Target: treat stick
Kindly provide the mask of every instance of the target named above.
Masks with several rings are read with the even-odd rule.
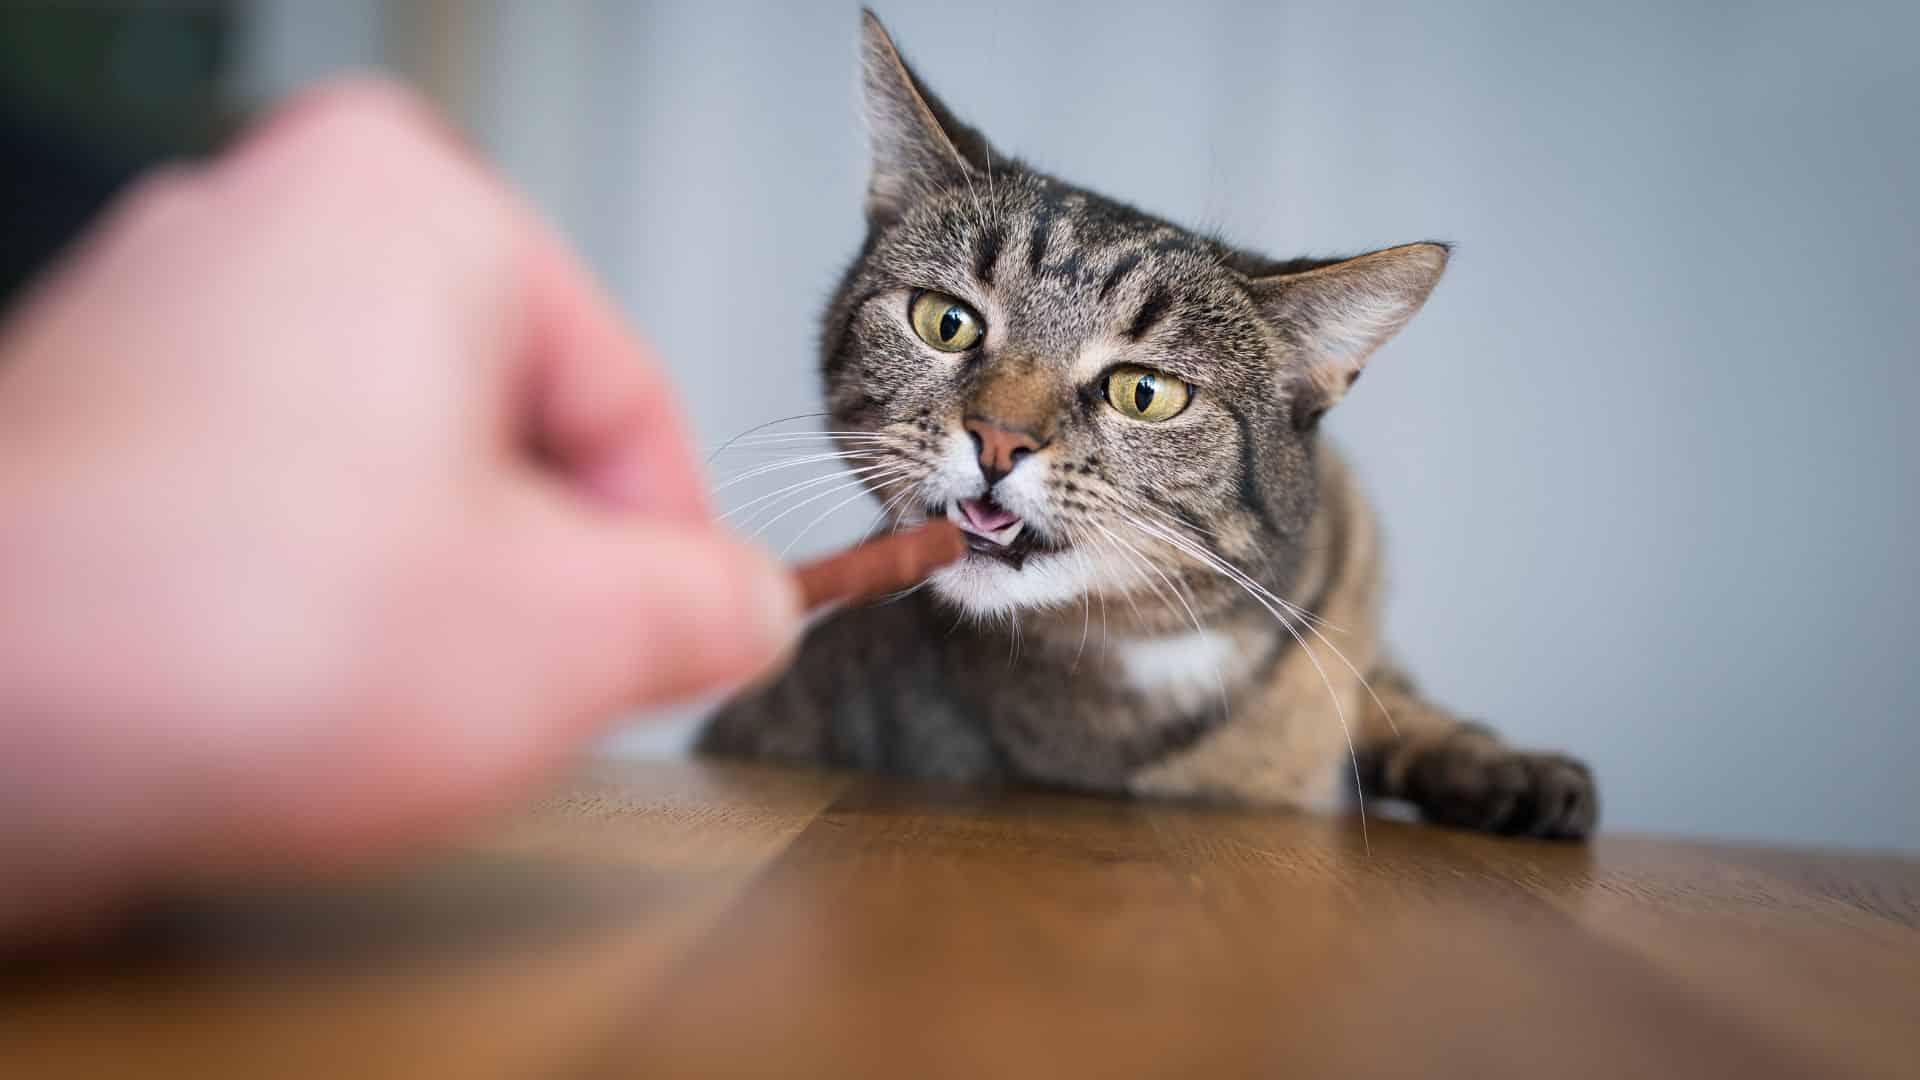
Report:
[[[864,601],[917,584],[934,570],[960,557],[966,549],[962,532],[947,520],[937,519],[914,529],[877,538],[848,550],[800,566],[797,570],[805,608],[810,611],[829,604]]]

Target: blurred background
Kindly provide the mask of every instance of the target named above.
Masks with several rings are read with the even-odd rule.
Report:
[[[1920,398],[1920,53],[1920,4],[1608,3],[1581,14],[1518,3],[1191,3],[1175,6],[882,1],[877,9],[928,83],[1002,148],[1062,176],[1277,255],[1349,252],[1431,237],[1458,243],[1448,279],[1330,423],[1384,511],[1392,552],[1394,641],[1437,696],[1529,743],[1575,751],[1600,772],[1609,828],[1920,850],[1920,682],[1914,437],[1903,416]],[[857,6],[837,3],[256,0],[218,4],[4,4],[0,18],[0,295],[11,294],[128,178],[156,160],[205,151],[264,102],[339,70],[384,68],[420,86],[457,118],[572,239],[663,352],[708,447],[760,422],[817,409],[814,340],[819,307],[859,240],[865,146],[854,81]],[[873,507],[830,497],[770,523],[763,538],[796,556],[848,541],[871,522]],[[676,753],[685,716],[614,739],[616,753]],[[724,479],[769,459],[727,454],[713,468]],[[727,490],[738,506],[763,478]]]

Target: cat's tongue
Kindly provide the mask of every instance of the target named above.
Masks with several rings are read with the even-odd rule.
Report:
[[[996,533],[1020,521],[1019,517],[988,499],[964,498],[957,501],[969,529],[983,535]]]

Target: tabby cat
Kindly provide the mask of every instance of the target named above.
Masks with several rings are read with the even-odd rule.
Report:
[[[1366,360],[1421,307],[1448,261],[1446,245],[1420,242],[1344,259],[1270,260],[1184,229],[1006,159],[919,83],[870,12],[863,25],[863,80],[872,147],[865,244],[829,304],[823,335],[823,371],[833,437],[897,526],[945,514],[967,534],[969,553],[907,598],[839,612],[812,629],[786,675],[722,709],[700,736],[703,752],[973,781],[1038,784],[1107,793],[1323,809],[1357,786],[1367,797],[1405,800],[1430,821],[1506,834],[1580,839],[1595,826],[1598,799],[1589,769],[1564,755],[1521,751],[1421,696],[1380,645],[1381,556],[1374,520],[1345,465],[1316,432],[1322,416],[1354,385]]]

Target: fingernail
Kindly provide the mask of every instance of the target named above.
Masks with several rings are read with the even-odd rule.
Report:
[[[800,592],[798,583],[792,573],[778,564],[768,561],[760,571],[761,579],[755,590],[761,639],[769,652],[786,650],[793,642],[801,628]]]
[[[732,696],[742,696],[758,692],[776,680],[788,667],[797,651],[803,624],[798,583],[792,574],[769,561],[761,572],[764,578],[756,584],[754,600],[758,605],[760,642],[765,659],[735,689]]]

